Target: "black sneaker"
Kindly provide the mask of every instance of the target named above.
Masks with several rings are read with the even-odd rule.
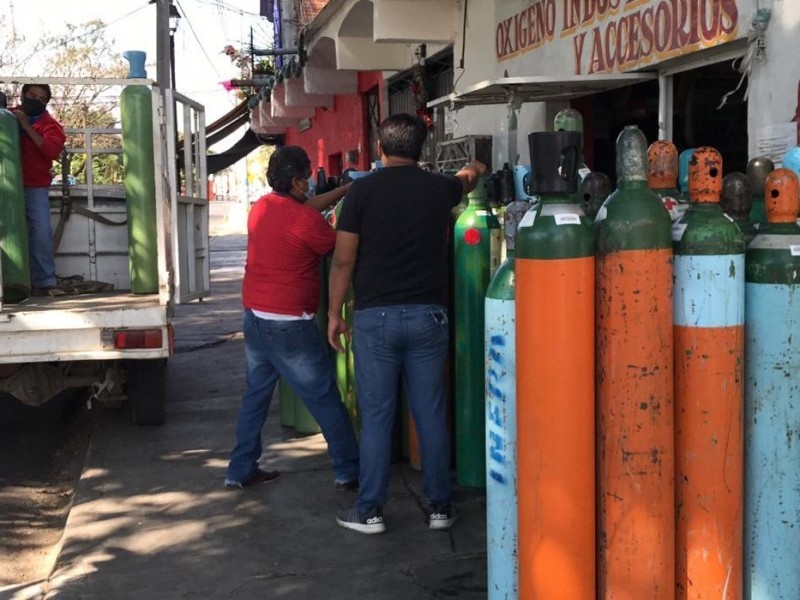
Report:
[[[337,523],[342,527],[366,534],[373,534],[382,533],[386,530],[381,508],[377,507],[366,513],[360,513],[357,508],[353,508],[345,510],[339,512],[336,519]]]
[[[244,482],[240,482],[228,479],[225,480],[225,488],[229,490],[240,490],[244,487],[260,483],[270,482],[280,477],[281,473],[280,471],[267,471],[259,468],[254,475]]]
[[[442,504],[432,503],[430,507],[428,523],[431,530],[445,530],[451,528],[460,515],[458,510],[453,504]]]
[[[335,489],[338,491],[344,491],[353,492],[358,491],[359,487],[359,482],[356,478],[356,480],[346,481],[335,481]]]

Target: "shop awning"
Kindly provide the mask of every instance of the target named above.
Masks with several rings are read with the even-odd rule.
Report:
[[[509,102],[522,103],[556,100],[565,100],[657,79],[657,73],[631,73],[629,74],[609,74],[562,76],[545,76],[505,77],[493,80],[487,80],[473,85],[459,92],[455,92],[428,102],[427,107],[450,106],[457,108],[463,106],[499,104],[505,104]]]
[[[283,135],[262,135],[256,134],[253,130],[248,128],[244,133],[241,139],[235,143],[232,147],[221,153],[208,155],[207,160],[207,169],[209,174],[215,174],[224,169],[232,165],[262,145],[282,145],[283,141]]]

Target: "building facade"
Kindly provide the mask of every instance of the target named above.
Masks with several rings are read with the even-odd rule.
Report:
[[[556,111],[573,105],[584,114],[586,161],[590,166],[613,175],[613,143],[624,124],[638,124],[650,140],[672,138],[680,149],[708,144],[719,148],[726,160],[725,171],[743,170],[749,157],[767,155],[779,160],[786,147],[797,144],[798,88],[800,65],[796,58],[800,44],[800,3],[789,0],[331,0],[301,28],[309,55],[304,74],[304,90],[325,93],[324,78],[349,77],[355,80],[350,93],[364,93],[359,72],[377,73],[380,107],[387,110],[392,78],[414,70],[420,45],[424,45],[429,57],[449,52],[452,57],[452,86],[437,86],[444,93],[426,98],[435,137],[493,136],[493,169],[505,162],[528,164],[527,134],[550,129]]]

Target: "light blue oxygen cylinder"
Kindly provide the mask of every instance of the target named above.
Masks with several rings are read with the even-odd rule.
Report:
[[[800,453],[800,283],[800,227],[796,223],[799,205],[797,177],[787,169],[778,169],[767,176],[765,200],[767,224],[751,242],[746,255],[745,341],[746,345],[745,381],[744,589],[744,600],[797,600],[800,596]]]
[[[486,496],[487,518],[487,571],[489,600],[509,600],[517,598],[518,563],[517,558],[517,517],[516,406],[515,290],[514,261],[514,239],[518,223],[531,205],[525,201],[514,201],[506,207],[504,222],[507,258],[498,269],[487,288],[485,306],[486,416]]]
[[[800,145],[787,150],[782,159],[782,167],[793,171],[800,179]]]
[[[688,202],[689,198],[688,184],[689,182],[689,164],[696,148],[688,148],[680,153],[679,158],[679,176],[678,181],[682,199]]]

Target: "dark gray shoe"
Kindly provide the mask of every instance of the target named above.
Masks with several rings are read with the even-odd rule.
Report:
[[[385,525],[381,508],[377,507],[366,513],[360,513],[357,508],[353,508],[345,510],[339,512],[336,519],[337,523],[341,526],[364,534],[375,534],[385,532]]]
[[[280,477],[281,473],[280,471],[267,471],[259,468],[254,475],[244,482],[240,482],[228,479],[225,480],[225,488],[228,490],[240,490],[245,487],[260,483],[270,482]]]
[[[356,492],[359,488],[359,484],[358,480],[353,480],[349,481],[335,481],[335,489],[338,491]]]
[[[460,515],[458,510],[453,504],[442,504],[432,503],[430,507],[428,523],[431,530],[446,530],[452,527]]]

